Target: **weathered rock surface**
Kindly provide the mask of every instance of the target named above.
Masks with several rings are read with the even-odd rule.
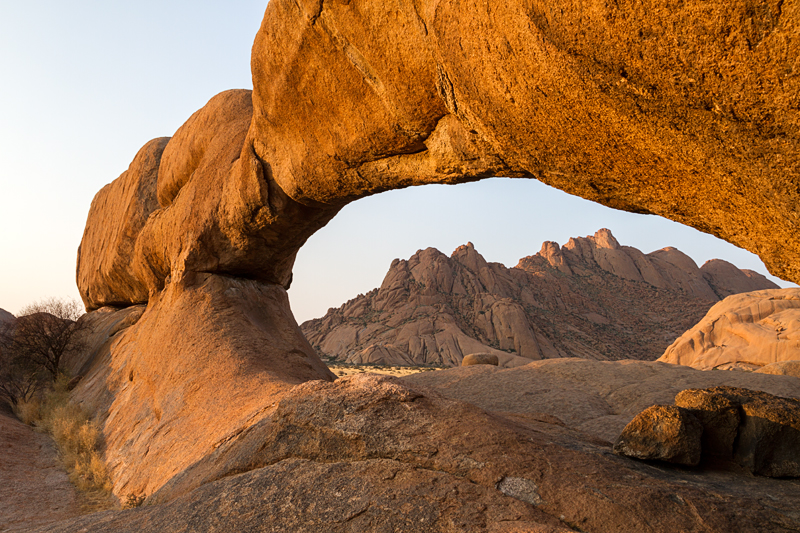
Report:
[[[797,194],[792,187],[798,176],[797,81],[792,69],[798,55],[797,10],[764,2],[709,5],[695,0],[675,8],[659,2],[606,6],[511,2],[490,8],[479,2],[410,2],[329,4],[284,0],[270,3],[252,51],[255,117],[248,138],[259,157],[271,165],[275,181],[289,196],[306,205],[332,205],[383,190],[427,182],[454,182],[491,175],[532,176],[566,191],[617,208],[658,214],[716,235],[759,254],[774,274],[800,281]]]
[[[127,172],[98,194],[90,212],[78,259],[78,285],[88,310],[99,309],[85,318],[97,326],[86,359],[68,362],[71,369],[84,377],[73,391],[73,399],[97,411],[103,426],[106,460],[110,468],[115,494],[124,499],[129,494],[151,494],[182,469],[203,457],[221,441],[259,420],[282,392],[305,380],[334,378],[304,339],[291,314],[285,291],[290,282],[295,252],[306,236],[326,222],[337,209],[310,210],[291,201],[265,177],[264,165],[243,147],[252,114],[251,92],[242,90],[220,93],[185,123],[172,138],[153,141],[145,147]],[[131,310],[131,305],[146,302],[146,309]]]
[[[713,306],[699,322],[670,345],[658,361],[690,366],[701,369],[717,368],[732,364],[748,364],[753,369],[775,362],[795,360],[800,349],[800,288],[757,291],[730,296]]]
[[[765,365],[755,370],[755,372],[774,375],[787,375],[800,378],[800,360],[791,360],[789,361],[779,361]]]
[[[432,388],[450,398],[466,401],[489,411],[507,413],[525,417],[543,415],[554,417],[567,426],[610,444],[614,442],[624,428],[638,413],[655,404],[672,404],[679,393],[686,389],[704,389],[725,385],[763,391],[776,396],[800,398],[800,381],[786,376],[770,376],[753,373],[700,371],[689,367],[642,361],[592,361],[573,358],[565,358],[533,362],[521,367],[506,369],[485,365],[452,368],[403,377],[405,382]]]
[[[492,354],[476,353],[478,354],[470,354],[466,355],[462,361],[461,366],[466,366],[480,364],[484,364],[498,366],[499,362],[497,356]]]
[[[332,309],[321,319],[306,321],[300,328],[319,353],[350,363],[459,365],[466,354],[480,352],[496,355],[503,367],[517,366],[538,359],[578,356],[593,359],[656,359],[672,340],[696,323],[713,302],[741,289],[778,287],[759,274],[748,274],[723,261],[715,260],[700,268],[688,257],[672,247],[645,255],[635,248],[620,246],[609,230],[601,229],[593,236],[572,239],[562,247],[553,242],[545,242],[540,253],[522,259],[514,269],[486,262],[470,243],[457,249],[449,258],[432,248],[418,252],[408,260],[394,260],[380,288],[351,300],[338,309]]]
[[[690,410],[703,426],[702,445],[703,456],[708,459],[725,462],[730,462],[733,458],[734,449],[741,419],[739,402],[733,401],[724,395],[707,390],[687,389],[675,396],[675,405]]]
[[[73,351],[66,353],[61,362],[62,367],[70,376],[83,376],[90,372],[92,367],[101,364],[110,364],[109,356],[111,347],[119,338],[117,334],[135,324],[139,320],[146,309],[146,305],[135,305],[122,308],[107,307],[82,315],[80,320],[86,326],[84,330],[85,350]]]
[[[269,178],[269,165],[255,158],[244,142],[253,112],[251,91],[231,90],[215,96],[169,139],[156,139],[144,147],[126,173],[98,193],[90,211],[78,258],[78,286],[87,309],[144,303],[163,290],[170,280],[187,282],[197,273],[215,273],[247,278],[288,288],[295,254],[306,238],[330,219],[339,208],[308,209],[289,199]]]
[[[23,424],[13,416],[0,409],[0,503],[0,531],[19,531],[79,515],[81,508],[79,495],[59,463],[57,452],[50,438]]]
[[[312,379],[331,379],[335,378],[318,359],[290,315],[285,289],[274,285],[208,274],[198,276],[189,288],[173,282],[144,309],[129,308],[122,310],[101,309],[85,316],[96,326],[90,360],[69,362],[84,376],[71,395],[73,399],[100,413],[105,442],[105,455],[117,496],[152,494],[173,476],[215,449],[220,443],[262,419],[281,395],[296,384]]]
[[[719,464],[734,462],[752,473],[772,477],[800,477],[800,400],[793,398],[780,398],[764,392],[727,386],[720,386],[705,390],[684,390],[675,397],[675,406],[652,406],[635,417],[625,428],[615,444],[614,451],[623,455],[650,460],[663,460],[692,465],[698,464],[701,456],[701,434],[702,438],[702,456]]]
[[[118,178],[99,191],[93,199],[81,244],[78,250],[77,271],[77,283],[87,309],[108,305],[127,305],[148,302],[148,287],[135,273],[133,259],[137,240],[149,217],[158,207],[156,188],[160,160],[170,138],[159,138],[149,142],[138,153],[128,169]]]
[[[716,387],[709,392],[722,395],[740,406],[741,419],[734,451],[734,461],[756,474],[773,477],[800,477],[800,400],[793,398],[781,398],[759,391],[733,387]]]
[[[740,530],[755,531],[788,531],[799,526],[800,485],[790,482],[782,484],[720,472],[707,479],[668,467],[656,468],[612,455],[609,449],[545,417],[500,416],[396,378],[368,374],[344,378],[332,383],[314,381],[300,385],[285,394],[270,417],[246,430],[176,478],[150,499],[151,504],[128,512],[103,513],[53,526],[47,531],[182,531],[211,526],[217,531],[620,531]],[[780,382],[786,377],[760,376]],[[524,368],[498,371],[511,374]]]
[[[256,532],[364,532],[369,531],[392,532],[485,531],[496,532],[564,533],[575,530],[552,525],[556,521],[546,516],[542,523],[530,519],[542,517],[520,502],[510,501],[490,490],[446,473],[420,469],[392,460],[345,463],[327,463],[296,459],[287,459],[270,466],[215,482],[164,506],[148,506],[125,513],[108,513],[76,520],[44,530],[49,533],[78,531],[91,532],[164,532],[213,531],[221,533]]]
[[[687,409],[669,405],[654,405],[641,412],[624,428],[614,445],[614,452],[629,457],[645,460],[658,460],[678,464],[696,466],[701,460],[701,439],[703,432],[703,424]]]

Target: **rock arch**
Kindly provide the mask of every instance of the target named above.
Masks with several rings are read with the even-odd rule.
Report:
[[[95,403],[106,415],[105,431],[117,494],[152,492],[226,438],[264,416],[270,399],[303,380],[332,378],[298,330],[284,295],[297,249],[348,202],[386,190],[428,183],[456,183],[500,175],[534,179],[614,208],[658,214],[715,235],[758,254],[773,274],[800,282],[798,100],[798,14],[795,2],[683,2],[678,6],[662,0],[633,3],[460,0],[315,1],[271,0],[252,51],[253,91],[229,91],[214,97],[169,139],[156,139],[143,147],[127,172],[96,194],[78,255],[77,282],[87,309],[148,305],[139,322],[118,333],[102,357],[81,363],[89,374],[75,396]],[[138,441],[126,437],[131,426],[139,424]],[[195,445],[175,453],[186,437]],[[214,428],[200,436],[197,427]]]

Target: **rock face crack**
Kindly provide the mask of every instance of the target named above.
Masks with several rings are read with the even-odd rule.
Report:
[[[309,25],[314,26],[319,18],[323,10],[324,6],[324,0],[312,0],[316,1],[311,10],[304,13],[307,19]],[[298,1],[299,0],[292,0],[293,2],[300,12],[304,12],[305,11]]]
[[[420,14],[418,5],[418,0],[412,0],[413,9],[416,16],[423,28],[426,36],[428,35],[428,28],[426,23],[424,19]]]
[[[318,19],[323,29],[336,43],[339,48],[351,64],[378,95],[384,96],[386,92],[384,85],[376,75],[375,71],[360,51],[346,38],[340,33],[332,21],[322,11]]]
[[[345,523],[350,522],[368,512],[373,506],[371,502],[367,502],[361,509],[354,512],[350,514],[342,520],[335,522],[338,523]]]
[[[436,88],[439,95],[450,113],[454,115],[458,115],[458,105],[456,99],[453,85],[446,71],[440,64],[436,66],[437,73]]]

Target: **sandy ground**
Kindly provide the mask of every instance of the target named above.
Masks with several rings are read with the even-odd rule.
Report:
[[[0,532],[15,531],[64,519],[81,514],[80,496],[60,464],[51,437],[38,433],[5,411],[0,410],[0,503]]]
[[[362,373],[375,373],[396,376],[405,376],[422,372],[428,372],[440,369],[436,367],[418,367],[366,365],[357,365],[334,362],[327,362],[327,365],[330,369],[338,377],[342,377]]]
[[[90,501],[71,484],[65,471],[58,458],[57,452],[51,438],[22,423],[13,414],[0,409],[0,533],[23,530],[44,525],[103,508],[109,507],[105,501],[101,507],[96,502]],[[438,368],[367,365],[356,365],[328,362],[329,368],[339,377],[369,372],[397,376],[401,376],[438,370]]]

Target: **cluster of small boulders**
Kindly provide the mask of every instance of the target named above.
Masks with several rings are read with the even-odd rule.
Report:
[[[738,465],[755,474],[772,477],[800,477],[800,400],[775,396],[759,391],[724,386],[708,389],[690,389],[680,392],[675,399],[675,405],[655,405],[638,414],[625,428],[614,445],[614,453],[644,460],[655,460],[694,466],[702,463],[714,466]]]

